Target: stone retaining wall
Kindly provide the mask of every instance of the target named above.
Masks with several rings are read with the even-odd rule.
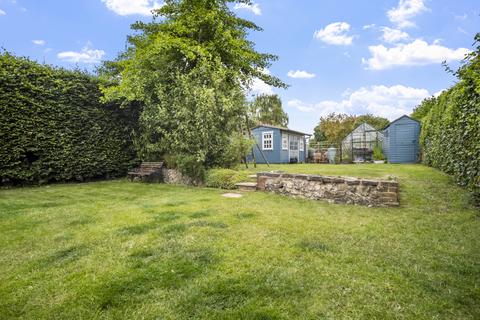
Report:
[[[201,185],[201,182],[197,181],[195,181],[189,177],[182,174],[179,170],[175,169],[172,169],[162,168],[162,181],[165,183],[170,184],[174,184],[195,185]]]
[[[398,187],[398,183],[395,179],[390,181],[384,180],[361,179],[345,177],[336,177],[313,175],[277,173],[257,173],[257,189],[292,196],[318,200],[326,200],[333,203],[337,203],[354,204],[372,206],[399,206]]]

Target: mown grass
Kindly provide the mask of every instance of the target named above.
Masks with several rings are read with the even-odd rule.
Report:
[[[480,214],[470,203],[467,193],[454,185],[447,176],[421,165],[294,165],[290,166],[258,167],[258,171],[267,170],[370,177],[398,176],[401,186],[401,208],[370,208],[296,199],[263,193],[246,193],[242,199],[221,198],[222,190],[115,181],[5,190],[0,191],[0,318],[51,319],[402,319],[478,319],[480,315]]]

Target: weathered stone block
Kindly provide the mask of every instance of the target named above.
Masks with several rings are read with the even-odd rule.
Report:
[[[398,187],[389,187],[388,189],[388,193],[389,192],[397,193],[398,191]]]
[[[298,175],[294,175],[295,180],[296,179],[303,180],[308,180],[308,178],[309,176],[305,174],[296,174]]]
[[[265,186],[268,179],[268,177],[264,176],[257,176],[257,189],[260,190],[265,190]]]
[[[322,182],[323,180],[324,179],[320,176],[312,175],[308,175],[307,178],[308,181]]]
[[[346,185],[358,185],[360,184],[360,180],[347,179],[344,181],[348,184]]]
[[[380,183],[378,181],[370,180],[362,180],[361,184],[363,185],[372,186],[376,186]]]

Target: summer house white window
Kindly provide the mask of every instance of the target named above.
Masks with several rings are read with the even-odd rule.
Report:
[[[283,136],[282,134],[282,150],[288,150],[288,135],[284,134]]]
[[[304,151],[304,143],[303,139],[300,139],[299,142],[299,151]]]
[[[263,132],[262,137],[262,146],[263,150],[273,150],[273,132]]]

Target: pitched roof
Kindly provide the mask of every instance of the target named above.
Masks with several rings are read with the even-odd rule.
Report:
[[[390,126],[394,123],[405,117],[409,119],[417,122],[420,123],[420,121],[418,121],[418,120],[411,117],[407,115],[402,115],[402,116],[390,122],[387,126],[382,129],[383,130],[387,129]]]
[[[289,132],[301,135],[307,136],[311,136],[311,134],[309,134],[293,130],[290,129],[285,127],[277,126],[266,124],[260,124],[252,128],[252,130],[261,127],[265,127],[270,128],[279,129],[286,132]]]

